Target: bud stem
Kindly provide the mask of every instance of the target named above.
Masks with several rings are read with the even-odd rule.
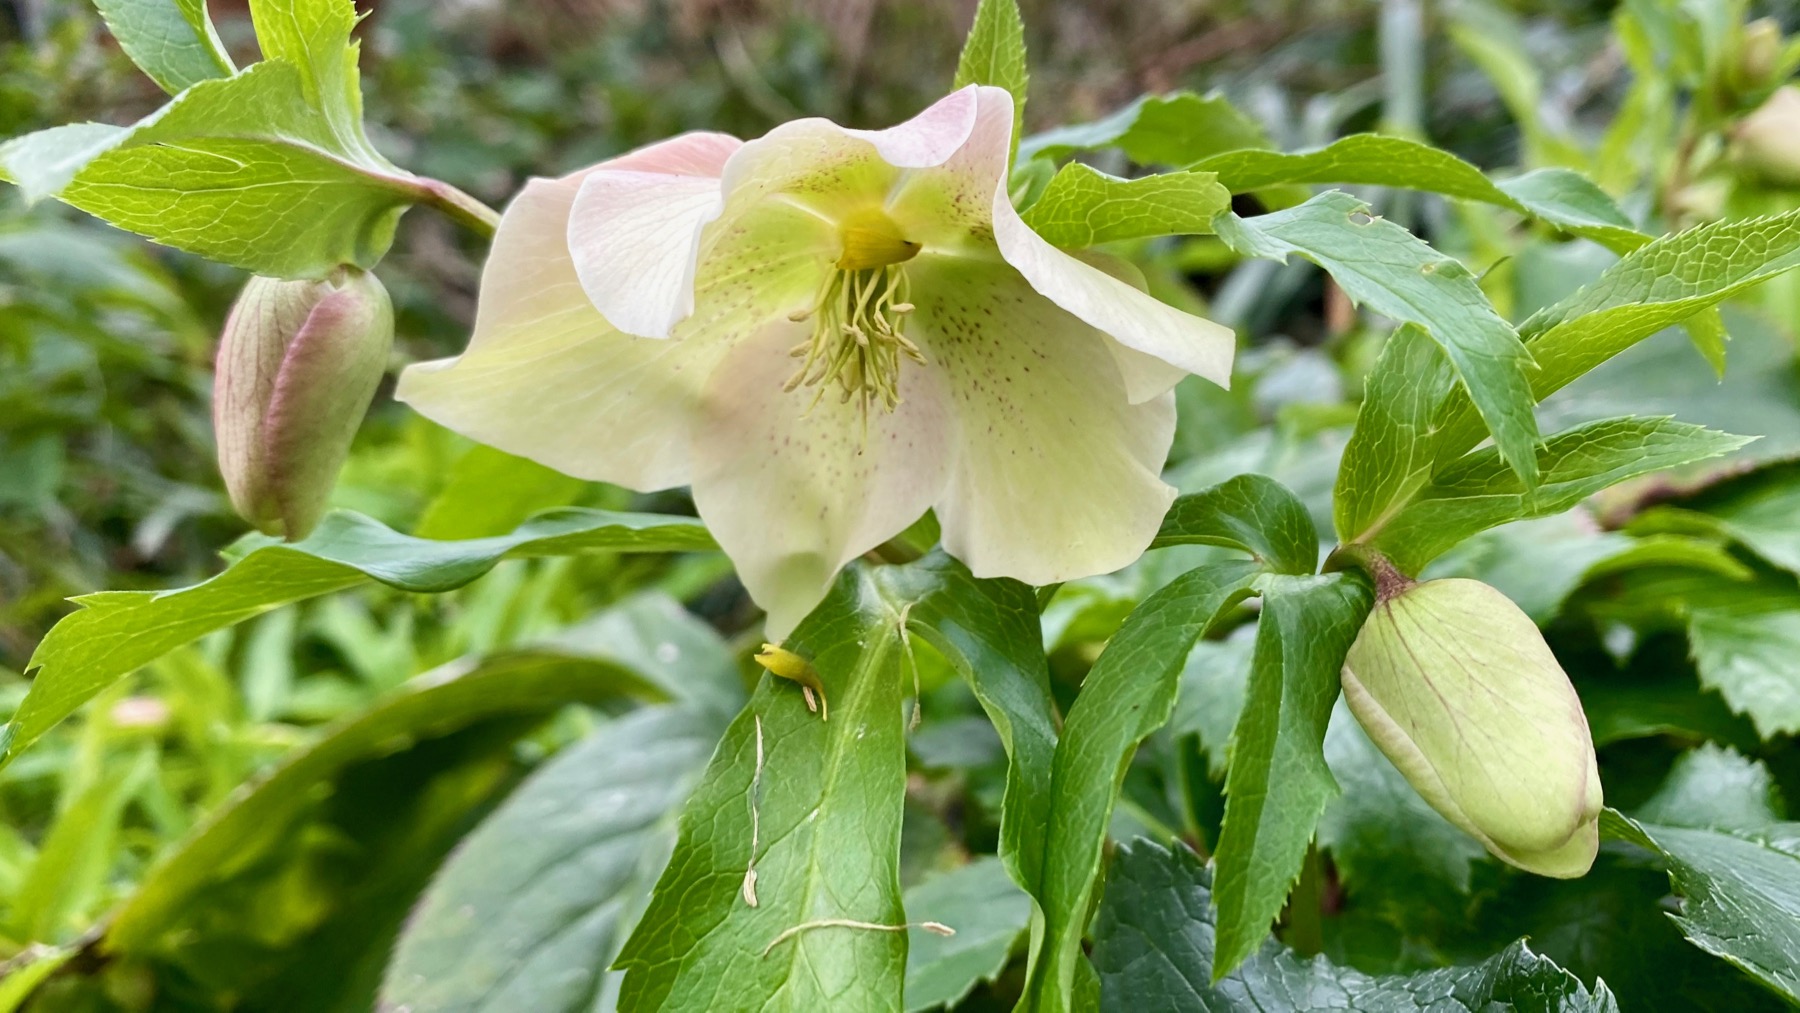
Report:
[[[419,180],[418,191],[420,202],[437,209],[455,221],[483,238],[491,239],[497,230],[500,220],[500,214],[474,197],[456,187],[439,180],[423,178]]]

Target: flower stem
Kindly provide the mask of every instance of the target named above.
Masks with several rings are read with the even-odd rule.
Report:
[[[454,186],[436,179],[420,178],[416,190],[420,203],[436,208],[461,225],[485,239],[492,239],[501,219],[500,214],[474,197]]]

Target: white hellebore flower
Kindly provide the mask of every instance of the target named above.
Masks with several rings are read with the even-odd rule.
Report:
[[[1107,269],[1053,247],[1023,224],[1006,189],[1014,103],[1005,90],[971,85],[891,130],[853,131],[819,118],[790,122],[748,143],[716,132],[684,134],[562,178],[532,180],[505,213],[485,269],[473,338],[463,356],[408,368],[397,395],[430,418],[473,438],[576,476],[646,491],[691,484],[697,509],[782,638],[822,599],[839,568],[936,509],[946,549],[979,576],[1007,576],[1040,585],[1111,571],[1132,562],[1149,544],[1175,492],[1158,477],[1175,427],[1172,385],[1187,372],[1226,383],[1234,344],[1231,330],[1164,305]]]

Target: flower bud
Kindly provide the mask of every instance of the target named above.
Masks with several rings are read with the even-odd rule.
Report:
[[[234,506],[245,519],[266,532],[298,540],[321,518],[337,474],[384,372],[394,336],[390,298],[375,276],[347,268],[325,281],[285,281],[255,276],[248,282],[227,319],[217,356],[213,414],[221,471]]]
[[[1385,579],[1376,605],[1346,657],[1342,678],[1347,704],[1371,738],[1429,804],[1451,822],[1476,838],[1496,857],[1530,872],[1561,878],[1579,877],[1590,868],[1598,848],[1598,819],[1603,803],[1590,731],[1576,692],[1531,619],[1499,591],[1475,580],[1447,579],[1415,583]]]
[[[1800,185],[1800,87],[1787,85],[1778,89],[1757,109],[1737,124],[1732,133],[1731,153],[1736,164],[1750,175],[1764,182],[1786,186]]]
[[[1774,19],[1765,17],[1743,26],[1725,66],[1726,84],[1736,95],[1752,97],[1775,82],[1782,56],[1783,40],[1780,24]]]

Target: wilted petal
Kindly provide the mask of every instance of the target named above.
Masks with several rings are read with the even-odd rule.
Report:
[[[836,388],[829,386],[815,404],[813,387],[785,393],[782,388],[798,364],[787,351],[806,337],[808,326],[783,320],[733,348],[706,389],[693,486],[694,500],[710,531],[730,557],[752,598],[767,611],[769,638],[781,639],[822,599],[840,567],[905,529],[928,509],[947,481],[953,434],[938,376],[924,368],[903,369],[900,386],[902,404],[892,413],[872,407],[865,422],[860,405],[843,403]]]
[[[745,237],[730,250],[748,259],[761,285],[743,285],[740,268],[728,264],[711,273],[715,287],[702,289],[701,310],[673,341],[633,338],[612,327],[590,303],[576,274],[565,239],[577,181],[533,180],[506,211],[484,272],[475,332],[463,356],[414,366],[404,372],[396,395],[430,418],[471,438],[577,476],[649,491],[689,482],[691,430],[702,386],[735,335],[746,334],[807,296],[818,282],[814,250],[793,246],[782,231]]]
[[[921,257],[912,266],[916,312],[911,333],[923,348],[931,369],[944,375],[961,434],[961,448],[951,480],[937,506],[945,548],[981,576],[1009,576],[1040,585],[1116,570],[1135,560],[1150,543],[1175,493],[1158,475],[1172,440],[1175,419],[1172,394],[1132,406],[1103,336],[1043,298],[1015,271],[999,262]]]

